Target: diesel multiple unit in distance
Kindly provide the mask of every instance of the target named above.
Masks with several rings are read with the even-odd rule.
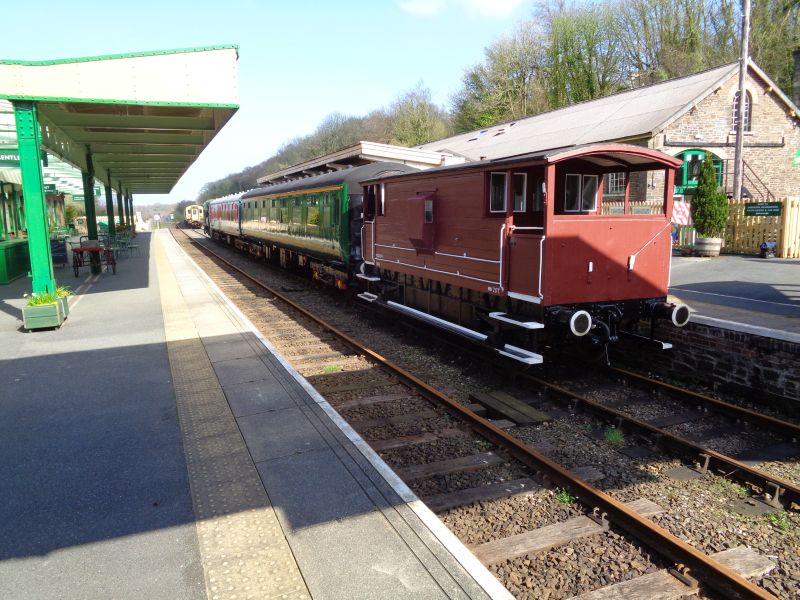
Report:
[[[185,221],[190,227],[199,228],[203,226],[204,219],[203,215],[204,211],[203,207],[199,205],[190,205],[185,208]]]
[[[538,343],[575,336],[591,347],[601,348],[623,336],[642,338],[631,331],[639,321],[662,319],[678,327],[688,323],[688,307],[666,303],[671,251],[671,220],[674,174],[681,161],[660,152],[637,146],[609,144],[559,149],[503,159],[419,171],[398,164],[378,163],[269,187],[209,203],[208,235],[259,256],[310,269],[315,277],[342,287],[359,285],[359,297],[491,346],[499,353],[527,364],[539,364]],[[663,349],[669,346],[653,339],[653,327],[648,341]]]

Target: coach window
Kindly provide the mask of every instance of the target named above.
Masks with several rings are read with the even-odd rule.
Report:
[[[426,199],[424,202],[424,223],[433,223],[433,199]]]
[[[331,220],[331,203],[328,194],[325,194],[322,209],[322,225],[324,230],[323,237],[330,240],[331,229],[332,225]]]
[[[319,197],[316,194],[309,199],[307,217],[307,227],[316,235],[319,228],[320,221],[319,204]]]
[[[521,213],[526,212],[527,204],[526,200],[527,188],[527,174],[523,173],[513,173],[514,197],[514,212]]]
[[[367,192],[366,196],[363,201],[363,218],[371,218],[375,216],[376,196],[376,185],[368,185],[367,188]]]
[[[507,210],[507,173],[492,172],[490,175],[490,213],[500,213],[505,214]]]
[[[566,181],[565,203],[564,208],[565,212],[579,212],[580,208],[581,175],[577,174],[567,174]]]
[[[284,197],[280,199],[280,215],[279,222],[283,224],[288,223],[289,212],[288,203],[288,198]]]
[[[564,212],[592,212],[596,210],[597,203],[598,175],[566,174],[565,197]]]
[[[295,197],[293,202],[292,217],[292,224],[298,225],[302,223],[302,202],[300,197]]]
[[[596,175],[583,175],[582,188],[582,201],[581,210],[584,212],[592,212],[596,210],[597,204],[598,176]]]
[[[378,195],[378,215],[383,216],[385,215],[385,184],[381,183],[379,186]]]
[[[567,174],[566,177],[564,212],[591,212],[596,210],[598,181],[598,175]]]

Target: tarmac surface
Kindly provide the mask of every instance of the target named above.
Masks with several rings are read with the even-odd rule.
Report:
[[[792,338],[800,339],[800,260],[784,259],[763,259],[753,256],[723,256],[715,258],[672,257],[670,295],[689,305],[693,311],[692,320],[729,328],[735,323],[757,328],[765,328],[775,331],[760,333],[769,337],[781,337],[780,332]]]

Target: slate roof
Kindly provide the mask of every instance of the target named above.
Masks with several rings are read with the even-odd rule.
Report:
[[[494,159],[558,148],[604,142],[631,140],[652,136],[688,110],[738,72],[738,63],[730,63],[707,71],[619,93],[526,118],[447,138],[422,145],[417,148],[463,155],[470,160]]]

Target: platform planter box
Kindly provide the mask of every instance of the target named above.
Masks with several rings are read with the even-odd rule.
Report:
[[[69,297],[73,295],[72,290],[67,286],[60,286],[55,290],[55,295],[58,301],[61,305],[62,314],[65,320],[69,315]]]
[[[69,297],[59,297],[58,300],[64,320],[69,316]]]
[[[65,319],[61,302],[23,307],[23,323],[25,328],[29,330],[48,328],[56,328],[61,326]]]

